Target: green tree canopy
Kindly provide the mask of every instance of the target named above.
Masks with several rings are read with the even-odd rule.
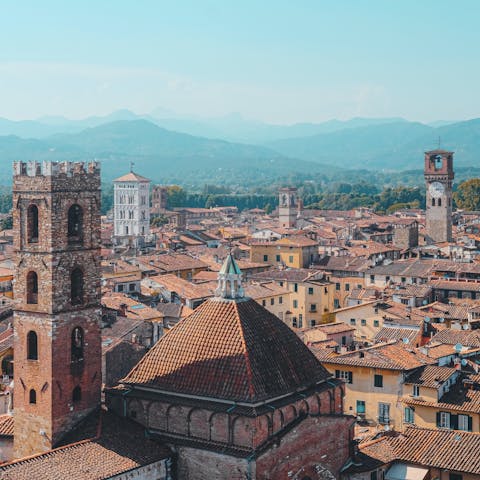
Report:
[[[458,187],[456,191],[453,196],[455,202],[458,208],[459,208],[471,211],[475,211],[480,210],[480,178],[475,178],[462,182]]]

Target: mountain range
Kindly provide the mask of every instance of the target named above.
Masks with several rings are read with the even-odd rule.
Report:
[[[440,146],[455,151],[455,166],[477,166],[477,153],[480,149],[480,119],[455,122],[439,121],[429,125],[397,118],[356,118],[346,121],[334,120],[316,124],[272,125],[246,120],[237,114],[215,119],[199,119],[176,116],[163,110],[157,110],[148,115],[139,116],[127,110],[121,110],[104,117],[92,117],[82,120],[69,120],[62,117],[44,117],[37,120],[13,121],[0,118],[0,157],[4,163],[19,159],[54,160],[85,160],[95,158],[103,161],[104,178],[108,181],[124,172],[132,161],[137,164],[139,173],[143,173],[157,181],[228,183],[232,184],[273,182],[293,176],[304,176],[326,174],[333,175],[341,169],[363,169],[390,171],[423,168],[423,152]],[[10,182],[10,169],[2,169],[0,183]]]

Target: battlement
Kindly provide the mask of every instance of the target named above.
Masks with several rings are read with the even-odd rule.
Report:
[[[22,161],[17,161],[13,163],[13,170],[14,176],[21,176],[34,177],[39,176],[50,177],[63,176],[70,177],[78,175],[100,175],[100,163],[95,161],[87,162],[69,162],[67,161],[61,162],[41,161],[43,162],[31,161],[24,162]]]

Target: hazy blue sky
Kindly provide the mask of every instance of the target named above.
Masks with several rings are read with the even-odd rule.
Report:
[[[278,123],[313,121],[356,116],[401,116],[413,120],[460,119],[480,116],[480,0],[334,0],[328,1],[236,0],[149,1],[145,0],[61,0],[0,0],[0,116],[18,119],[49,115],[62,115],[75,118],[126,108],[143,114],[159,106],[183,114],[217,116],[236,111],[247,117]]]

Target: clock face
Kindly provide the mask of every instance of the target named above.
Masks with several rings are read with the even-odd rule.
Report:
[[[439,182],[432,182],[429,186],[429,192],[430,194],[433,198],[437,198],[441,197],[444,193],[445,188],[443,184]]]

